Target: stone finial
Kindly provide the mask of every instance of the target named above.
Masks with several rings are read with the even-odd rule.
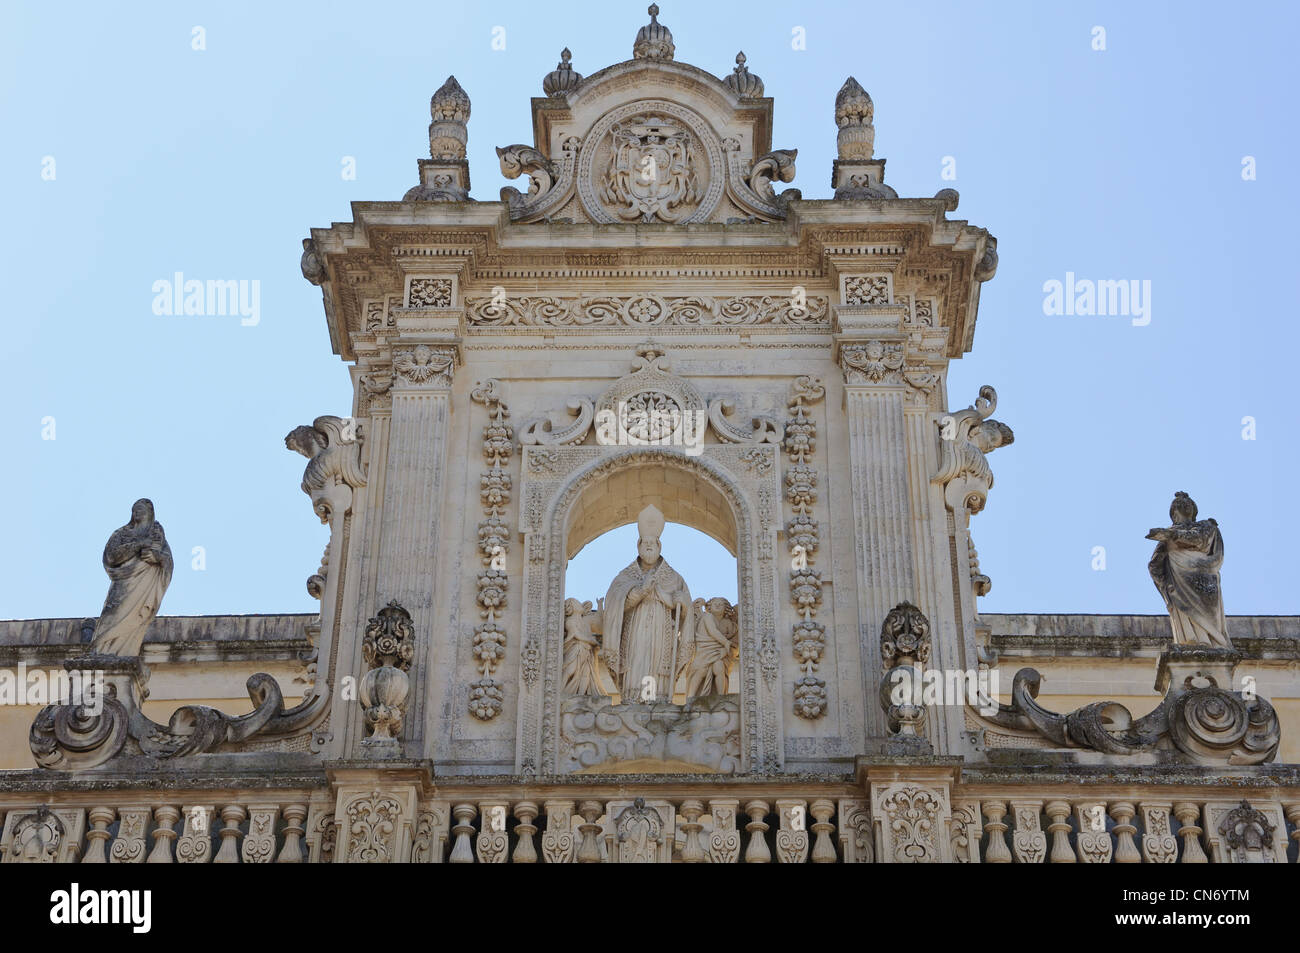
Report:
[[[393,756],[400,751],[398,742],[410,687],[409,672],[414,655],[414,626],[409,613],[395,599],[368,621],[362,645],[363,658],[369,668],[359,683],[359,699],[370,735],[363,740],[363,746],[381,756]]]
[[[931,624],[918,607],[905,601],[891,609],[882,624],[880,639],[882,667],[886,670],[880,684],[880,699],[891,731],[899,735],[903,744],[919,748],[924,745],[926,713],[923,703],[923,666],[929,657],[931,645]]]
[[[749,72],[746,66],[746,57],[742,50],[735,58],[736,66],[731,74],[724,79],[725,84],[739,96],[743,98],[755,98],[762,97],[764,92],[764,86],[760,77]]]
[[[467,130],[466,124],[470,116],[471,106],[469,98],[454,76],[449,76],[447,80],[431,97],[431,111],[432,121],[429,128],[431,158],[444,160],[466,159]]]
[[[657,21],[659,6],[652,3],[647,10],[651,18],[650,23],[640,28],[634,42],[633,59],[652,59],[673,60],[675,49],[672,35],[669,29]]]
[[[567,47],[561,51],[561,59],[556,68],[545,76],[542,83],[544,93],[548,96],[555,96],[560,95],[576,87],[583,79],[582,75],[575,71],[570,63],[572,56],[571,52]]]
[[[839,131],[837,139],[839,159],[872,159],[874,147],[874,105],[870,96],[856,80],[850,75],[837,95],[835,103],[835,118]]]

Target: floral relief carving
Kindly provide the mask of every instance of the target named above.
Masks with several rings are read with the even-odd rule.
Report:
[[[868,305],[890,305],[890,283],[888,275],[865,275],[863,276],[851,276],[844,279],[844,295],[846,304],[855,306]]]
[[[893,788],[881,799],[879,820],[883,830],[887,852],[895,863],[935,863],[944,860],[940,854],[939,835],[944,830],[943,803],[935,793],[927,789],[913,786],[901,786]]]
[[[830,327],[828,303],[824,296],[808,296],[802,306],[790,296],[675,296],[644,294],[574,296],[466,297],[466,319],[471,329],[507,326],[531,326],[565,328],[676,326],[722,327],[767,325],[801,327]]]
[[[402,808],[398,800],[376,789],[370,794],[353,798],[346,807],[347,831],[345,854],[348,863],[389,863],[395,861],[398,826],[401,820]]]
[[[452,304],[452,282],[450,278],[425,278],[415,277],[410,280],[407,303],[409,308],[449,308]]]
[[[790,414],[784,428],[784,447],[791,461],[785,476],[786,496],[794,514],[787,526],[787,542],[790,547],[790,588],[792,601],[802,615],[792,634],[794,654],[800,665],[801,674],[794,684],[794,710],[800,717],[815,719],[825,715],[828,704],[826,682],[816,674],[825,649],[824,625],[813,619],[822,600],[822,581],[820,571],[812,567],[812,560],[819,544],[819,527],[813,516],[813,505],[817,497],[817,472],[810,462],[816,446],[816,422],[808,414],[809,406],[825,398],[825,388],[819,378],[799,377],[792,383],[788,407]]]
[[[483,431],[483,452],[488,468],[481,477],[481,497],[486,517],[479,525],[478,530],[482,566],[476,577],[477,599],[483,621],[474,628],[473,653],[480,670],[480,678],[470,686],[468,703],[471,714],[483,721],[492,720],[504,707],[504,691],[493,675],[505,656],[506,634],[497,617],[507,604],[509,582],[505,566],[510,543],[510,528],[505,519],[505,508],[510,499],[513,483],[506,468],[513,452],[514,429],[508,424],[509,410],[504,398],[500,381],[490,378],[476,383],[470,395],[473,401],[484,405],[489,415],[489,420]]]

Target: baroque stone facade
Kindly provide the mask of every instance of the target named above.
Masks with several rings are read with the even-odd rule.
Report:
[[[966,408],[947,394],[948,365],[972,350],[981,285],[997,271],[996,239],[958,218],[956,192],[900,199],[874,154],[873,100],[853,77],[822,103],[838,134],[832,198],[806,199],[793,187],[798,149],[772,148],[773,103],[742,52],[722,78],[676,60],[672,35],[653,6],[627,60],[583,76],[566,48],[532,101],[534,141],[496,149],[507,186],[493,202],[469,195],[470,94],[452,77],[431,97],[430,154],[403,200],[355,203],[356,221],[310,231],[302,271],[321,291],[330,341],[352,374],[354,404],[290,431],[284,443],[309,460],[301,484],[329,539],[307,580],[318,614],[209,621],[157,615],[170,578],[171,551],[146,499],[105,547],[110,592],[100,619],[0,623],[5,664],[30,661],[106,677],[99,700],[53,699],[18,728],[23,758],[0,775],[3,862],[856,863],[1285,862],[1294,856],[1300,804],[1295,622],[1223,615],[1220,529],[1180,493],[1150,566],[1171,617],[1125,618],[980,616],[976,599],[989,591],[969,530],[995,486],[991,454],[1014,443],[990,385]],[[692,525],[736,558],[737,604],[692,589],[659,546],[663,520]],[[572,591],[565,566],[593,538],[637,522],[639,547],[605,594]],[[196,698],[236,700],[211,674],[245,678],[252,713],[192,704],[161,711],[156,670]],[[1026,663],[1003,687],[953,694],[1015,661]],[[141,786],[141,772],[164,772],[167,786]],[[1045,673],[1070,690],[1040,694]]]

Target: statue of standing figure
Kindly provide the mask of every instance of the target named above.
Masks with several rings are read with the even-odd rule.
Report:
[[[1197,506],[1185,491],[1177,491],[1170,508],[1172,527],[1151,529],[1145,538],[1157,540],[1158,544],[1148,566],[1150,574],[1168,609],[1175,643],[1207,645],[1226,648],[1232,647],[1228,634],[1220,585],[1219,571],[1223,560],[1223,541],[1215,519],[1197,520]]]
[[[690,656],[694,624],[691,595],[683,578],[662,558],[660,540],[666,517],[651,504],[638,515],[638,558],[614,577],[604,601],[603,635],[605,659],[624,704],[672,699],[677,673]]]
[[[173,558],[161,524],[155,521],[153,503],[148,499],[140,499],[133,504],[130,522],[113,532],[104,549],[103,565],[112,583],[94,633],[91,649],[93,654],[127,657],[139,656],[147,629],[157,614],[173,573]]]

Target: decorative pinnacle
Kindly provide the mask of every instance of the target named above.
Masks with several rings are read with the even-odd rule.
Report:
[[[657,21],[657,17],[660,11],[658,5],[652,3],[647,10],[651,18],[650,23],[640,28],[634,42],[633,59],[656,59],[673,60],[675,49],[672,35],[668,28]]]
[[[754,98],[762,96],[764,89],[762,81],[758,76],[749,72],[746,66],[747,59],[742,50],[735,57],[736,66],[733,72],[724,79],[725,84],[743,98]]]
[[[570,50],[566,47],[561,51],[561,59],[556,68],[545,76],[543,80],[543,90],[547,96],[556,96],[575,88],[584,78],[572,68],[571,61],[572,55]]]

